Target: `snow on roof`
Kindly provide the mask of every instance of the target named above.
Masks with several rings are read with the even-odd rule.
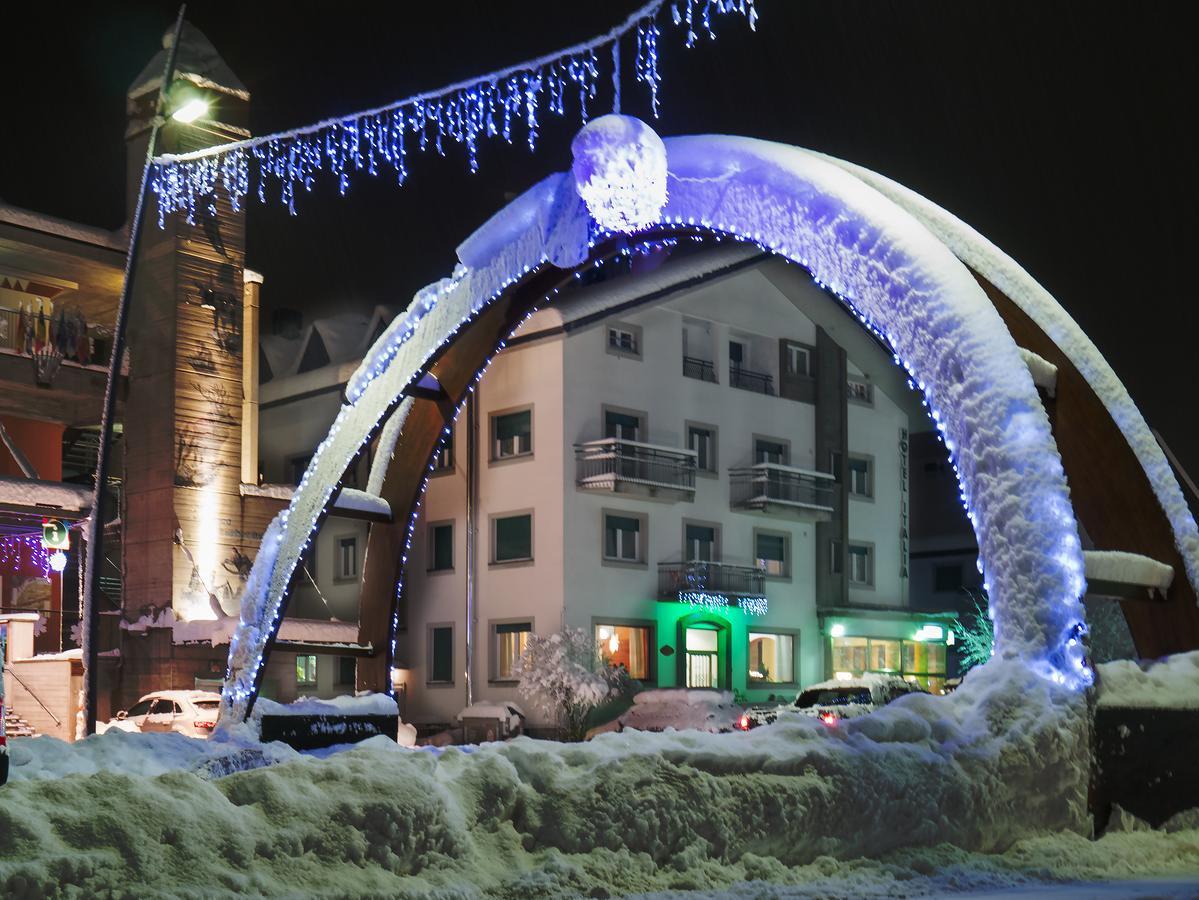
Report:
[[[152,698],[162,698],[176,700],[199,701],[219,701],[220,695],[212,691],[192,690],[157,690],[142,696],[139,702]]]
[[[304,345],[300,337],[288,337],[281,335],[266,335],[259,338],[260,349],[269,368],[271,379],[280,378],[292,373],[300,356],[300,348]]]
[[[255,704],[255,715],[288,716],[350,716],[373,715],[398,715],[398,706],[395,699],[384,693],[367,693],[355,696],[344,695],[331,698],[319,698],[301,697],[291,703],[283,704],[263,698]]]
[[[124,254],[128,245],[128,236],[124,228],[112,231],[71,221],[50,215],[20,208],[0,200],[0,222],[116,251]]]
[[[1166,657],[1157,661],[1116,660],[1096,666],[1098,701],[1099,706],[1143,708],[1199,708],[1199,650]]]
[[[175,64],[176,72],[175,77],[185,79],[204,87],[220,90],[248,100],[250,95],[245,86],[233,72],[204,33],[189,22],[184,21],[180,44]],[[128,88],[127,96],[132,99],[159,88],[166,63],[166,56],[173,39],[174,25],[163,33],[162,48],[150,60]]]
[[[1088,581],[1092,581],[1142,586],[1166,592],[1174,579],[1174,569],[1170,566],[1139,554],[1122,551],[1101,551],[1089,550],[1084,552],[1085,574]]]
[[[82,485],[6,476],[0,476],[0,503],[40,509],[50,507],[77,512],[81,512],[90,509],[93,496],[92,490]]]

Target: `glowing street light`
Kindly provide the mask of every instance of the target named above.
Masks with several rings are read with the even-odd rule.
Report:
[[[177,108],[170,116],[174,120],[183,123],[190,123],[207,114],[209,110],[209,104],[207,100],[201,97],[194,97]]]

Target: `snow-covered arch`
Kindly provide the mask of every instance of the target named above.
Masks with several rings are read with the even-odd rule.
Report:
[[[956,254],[912,213],[840,165],[799,149],[747,138],[702,136],[666,140],[669,200],[650,227],[706,230],[752,241],[805,267],[883,337],[923,391],[955,462],[968,514],[976,532],[997,626],[997,653],[1019,659],[1053,682],[1079,687],[1088,681],[1077,636],[1081,632],[1082,553],[1063,472],[1043,407],[1015,344],[988,298]],[[266,654],[282,617],[290,580],[348,465],[406,397],[416,395],[432,362],[513,286],[548,271],[568,272],[586,262],[593,247],[602,239],[568,172],[550,176],[509,205],[458,248],[461,263],[452,276],[422,290],[374,346],[347,386],[345,404],[315,455],[291,503],[267,532],[243,597],[242,620],[231,646],[222,715],[240,720],[255,694]],[[390,437],[398,436],[412,401],[389,425]],[[473,361],[480,367],[497,347],[493,343]],[[1175,522],[1181,538],[1186,532],[1187,521]],[[394,602],[388,635],[394,643]],[[380,472],[370,482],[378,490]]]

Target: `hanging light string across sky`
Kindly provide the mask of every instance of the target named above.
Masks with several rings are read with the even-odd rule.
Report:
[[[393,102],[388,105],[299,128],[183,154],[157,156],[150,186],[158,199],[158,225],[163,228],[167,216],[181,210],[194,225],[197,207],[213,216],[219,192],[223,192],[236,211],[252,186],[260,202],[267,202],[267,179],[273,179],[281,200],[294,215],[297,190],[311,191],[317,176],[324,172],[337,178],[340,193],[347,193],[351,177],[364,171],[372,176],[389,167],[401,185],[408,178],[407,153],[434,150],[442,157],[449,142],[465,147],[471,173],[478,170],[477,149],[481,139],[500,137],[511,144],[514,124],[523,120],[528,148],[535,151],[541,111],[563,117],[568,99],[577,95],[580,118],[586,123],[605,64],[612,67],[613,101],[620,106],[620,39],[636,32],[635,79],[647,88],[654,117],[658,115],[661,77],[658,68],[659,19],[685,31],[684,46],[693,47],[703,34],[714,40],[717,17],[738,14],[756,31],[755,0],[655,0],[639,8],[622,23],[597,38],[507,68]],[[604,48],[611,48],[611,63],[602,62]]]

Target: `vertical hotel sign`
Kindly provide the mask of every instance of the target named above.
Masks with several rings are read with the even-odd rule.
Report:
[[[909,503],[910,497],[909,474],[909,434],[907,428],[900,428],[898,441],[900,476],[899,533],[900,555],[900,578],[907,578],[909,574]]]

